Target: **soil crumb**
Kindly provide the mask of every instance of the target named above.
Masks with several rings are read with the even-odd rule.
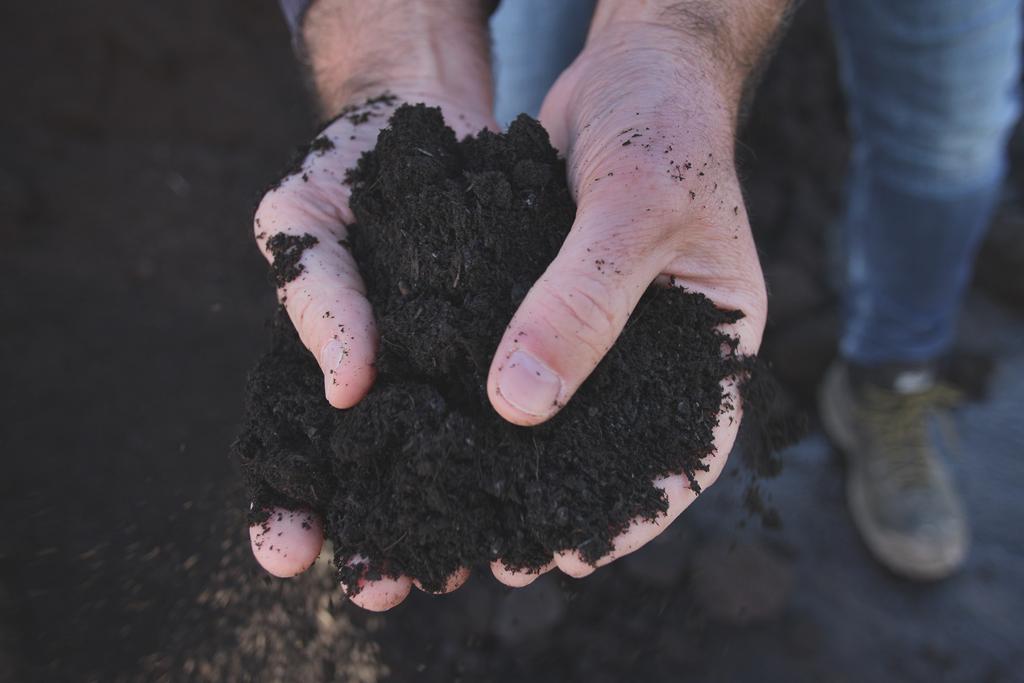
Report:
[[[355,126],[365,123],[372,118],[382,116],[388,107],[397,101],[398,97],[388,91],[378,96],[369,98],[360,104],[351,105],[343,109],[333,118],[325,126],[341,118],[345,119]]]
[[[436,108],[406,105],[397,109],[375,145],[348,174],[357,224],[351,227],[351,246],[364,278],[380,331],[377,382],[366,398],[350,410],[334,410],[324,400],[322,373],[283,312],[275,319],[272,347],[249,375],[246,422],[235,446],[254,505],[253,522],[265,517],[268,506],[309,507],[323,516],[341,581],[357,592],[359,579],[408,574],[435,592],[457,568],[501,560],[512,569],[536,569],[550,561],[553,552],[574,549],[592,563],[611,549],[611,541],[636,518],[653,519],[666,510],[666,496],[651,482],[664,475],[702,471],[712,450],[712,433],[728,403],[721,383],[749,384],[756,362],[736,354],[736,340],[719,329],[743,316],[741,312],[720,310],[704,296],[675,287],[653,287],[644,295],[617,343],[561,413],[543,425],[529,429],[508,424],[491,408],[484,388],[492,355],[521,299],[554,257],[573,223],[575,209],[563,166],[541,125],[523,114],[502,135],[487,131],[459,141]]]
[[[272,282],[279,288],[299,277],[304,270],[301,258],[305,250],[317,244],[317,238],[309,234],[293,235],[282,233],[278,233],[268,238],[267,247],[273,257],[270,272]]]
[[[335,148],[333,141],[325,135],[320,134],[309,144],[309,151],[321,155]]]

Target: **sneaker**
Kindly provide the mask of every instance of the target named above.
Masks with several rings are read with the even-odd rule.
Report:
[[[943,414],[954,405],[957,395],[951,388],[936,382],[933,373],[924,370],[893,372],[882,383],[853,375],[849,365],[837,362],[829,369],[819,395],[819,408],[825,432],[846,458],[847,468],[847,501],[855,525],[873,556],[894,573],[915,580],[933,580],[947,577],[964,563],[969,545],[969,533],[963,506],[952,484],[950,475],[940,458],[929,425],[930,417]]]

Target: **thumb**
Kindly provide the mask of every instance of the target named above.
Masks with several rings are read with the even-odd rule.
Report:
[[[501,416],[513,423],[526,426],[538,424],[553,416],[570,399],[615,342],[643,293],[665,265],[669,256],[649,247],[652,241],[620,205],[615,213],[593,207],[588,210],[581,205],[575,223],[558,255],[528,293],[507,329],[496,351],[489,373],[488,392],[491,403]]]

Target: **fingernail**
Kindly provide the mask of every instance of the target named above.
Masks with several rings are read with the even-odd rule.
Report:
[[[534,416],[545,416],[553,413],[562,388],[562,381],[559,376],[536,358],[522,350],[517,350],[510,356],[505,364],[498,381],[498,391],[508,403],[524,413]]]
[[[332,340],[323,346],[321,355],[322,367],[324,373],[325,389],[328,393],[332,386],[338,385],[338,373],[341,363],[348,354],[347,347],[341,342],[337,340]]]

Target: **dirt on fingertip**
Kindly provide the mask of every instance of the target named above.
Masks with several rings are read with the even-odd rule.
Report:
[[[503,135],[487,131],[459,141],[436,108],[406,105],[397,109],[375,146],[349,174],[356,225],[351,226],[351,247],[363,275],[380,336],[376,383],[367,396],[351,410],[335,410],[324,399],[322,373],[283,312],[274,321],[272,346],[250,373],[245,424],[234,446],[254,505],[254,522],[272,506],[311,508],[323,517],[342,582],[354,593],[363,579],[406,574],[436,592],[457,569],[499,559],[513,569],[538,569],[557,551],[575,550],[592,563],[612,549],[612,540],[636,518],[653,519],[667,509],[666,497],[653,481],[670,474],[692,475],[707,468],[714,428],[730,406],[722,385],[748,385],[756,360],[736,354],[737,341],[721,330],[743,314],[719,309],[704,296],[675,287],[653,287],[645,293],[619,339],[587,381],[556,417],[537,427],[518,427],[503,420],[488,403],[486,380],[494,352],[520,302],[559,250],[576,214],[563,166],[540,123],[521,115]],[[598,265],[599,276],[616,278],[614,267]]]

